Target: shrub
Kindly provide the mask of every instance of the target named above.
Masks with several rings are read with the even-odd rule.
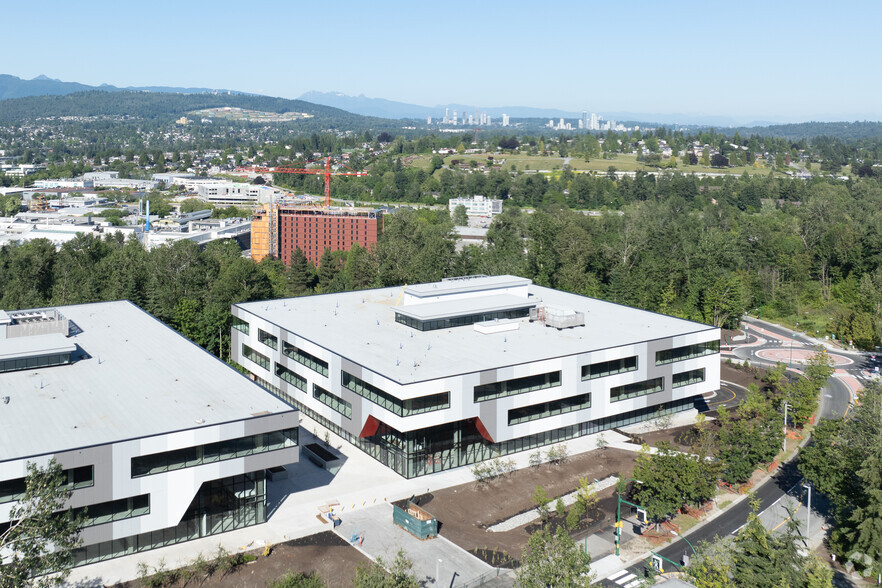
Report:
[[[546,457],[548,461],[556,465],[565,462],[569,454],[565,445],[561,444],[559,445],[553,446],[547,450]]]
[[[563,498],[558,498],[555,504],[555,510],[558,516],[564,518],[566,514],[566,508],[562,499]]]
[[[540,450],[537,450],[529,454],[528,462],[530,467],[538,467],[542,462],[542,455]]]
[[[276,580],[268,583],[268,588],[324,588],[324,583],[314,572],[307,576],[302,573],[298,573],[288,572]]]

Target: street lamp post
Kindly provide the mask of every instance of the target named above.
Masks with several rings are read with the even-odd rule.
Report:
[[[643,482],[634,478],[626,478],[623,483],[619,485],[617,493],[617,508],[616,531],[616,538],[615,542],[616,550],[616,556],[619,556],[620,552],[620,544],[622,524],[621,513],[621,506],[622,502],[636,508],[641,508],[640,506],[621,499],[621,489],[626,486],[629,481],[633,481],[639,484],[643,484]]]
[[[809,484],[803,484],[803,488],[806,488],[808,491],[807,508],[806,517],[806,538],[807,544],[810,550],[810,525],[811,503],[811,496],[812,486]]]
[[[782,451],[786,451],[786,447],[787,431],[786,429],[787,425],[788,413],[789,403],[785,401],[783,404],[784,408],[784,424],[783,429],[784,435],[783,446]]]

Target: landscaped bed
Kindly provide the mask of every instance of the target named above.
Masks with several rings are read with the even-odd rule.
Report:
[[[208,577],[194,575],[185,583],[179,580],[174,582],[174,586],[197,586],[219,588],[263,587],[289,572],[309,574],[314,572],[322,579],[326,586],[342,587],[351,586],[358,563],[370,564],[368,559],[333,532],[328,531],[273,546],[269,555],[265,557],[263,548],[247,553],[256,557],[255,561],[239,566],[233,571],[222,575],[218,570]],[[115,588],[144,588],[146,584],[136,581],[120,584]],[[205,556],[210,559],[212,554]]]
[[[535,507],[532,497],[537,485],[542,485],[548,496],[553,498],[550,508],[553,514],[556,497],[575,491],[579,486],[579,478],[587,478],[590,483],[612,475],[629,476],[633,469],[635,452],[606,448],[570,457],[560,464],[547,463],[515,472],[481,484],[474,482],[436,491],[418,498],[419,505],[432,513],[439,520],[439,534],[494,566],[510,567],[520,560],[531,530],[535,530],[535,525],[525,525],[508,532],[489,532],[486,528]],[[587,514],[588,523],[574,533],[579,537],[613,525],[615,513],[615,487],[600,491],[598,509]]]

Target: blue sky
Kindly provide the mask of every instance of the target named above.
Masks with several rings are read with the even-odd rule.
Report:
[[[237,89],[293,99],[308,90],[333,91],[428,105],[458,102],[485,107],[519,105],[576,110],[729,116],[744,120],[882,120],[882,76],[878,74],[880,0],[721,1],[427,2],[413,1],[263,2],[194,1],[112,2],[15,2],[4,5],[0,49],[6,58],[0,72],[30,78],[39,75],[90,84],[190,86]]]

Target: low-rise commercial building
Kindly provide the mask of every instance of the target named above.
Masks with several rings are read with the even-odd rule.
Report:
[[[10,525],[10,509],[23,495],[28,462],[43,466],[54,458],[62,467],[72,494],[68,506],[87,510],[82,547],[75,551],[75,563],[79,565],[168,545],[264,522],[267,518],[265,470],[298,461],[298,412],[127,301],[119,301],[0,313],[0,534]]]
[[[693,408],[702,394],[719,388],[719,328],[537,286],[513,275],[448,279],[435,283],[233,305],[232,359],[249,370],[261,385],[405,477],[415,477],[553,443]]]
[[[283,194],[280,190],[270,186],[218,181],[196,184],[196,190],[198,197],[210,203],[223,206],[228,205],[253,205],[272,202]]]
[[[471,198],[464,197],[451,199],[448,204],[450,212],[453,213],[458,206],[464,206],[468,216],[487,217],[492,217],[502,213],[502,200],[487,198],[481,195],[477,195]]]

